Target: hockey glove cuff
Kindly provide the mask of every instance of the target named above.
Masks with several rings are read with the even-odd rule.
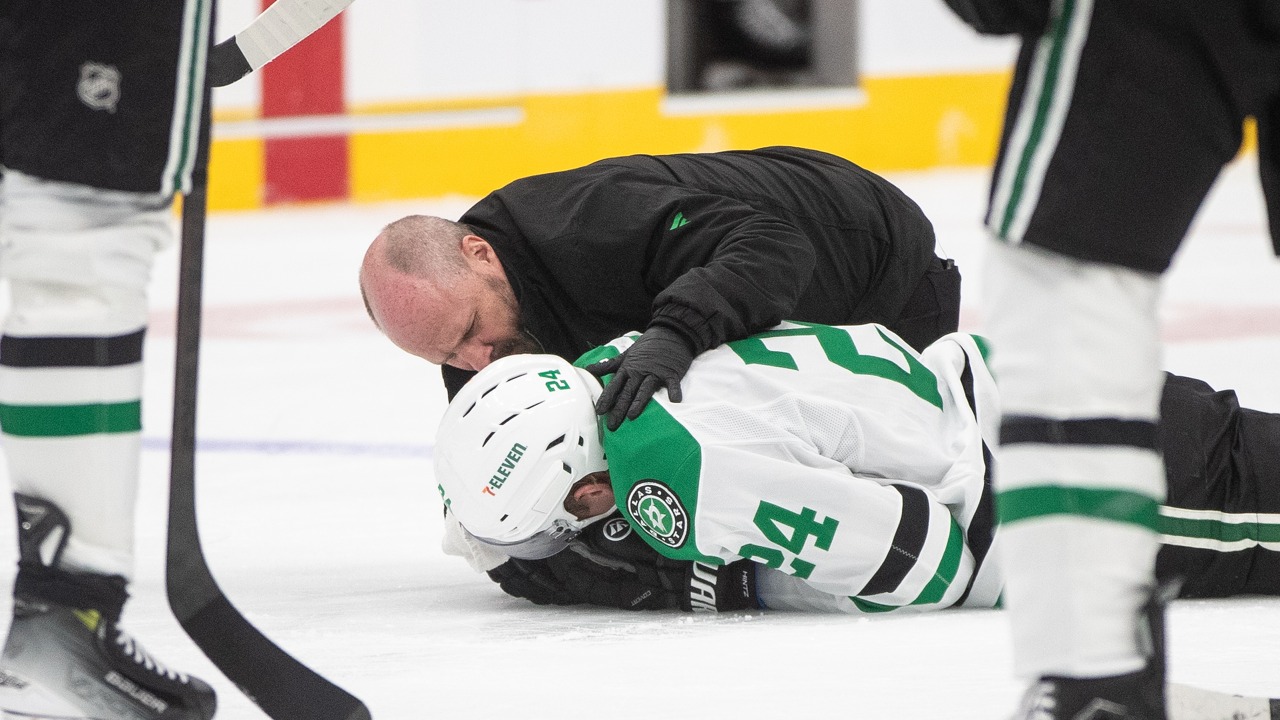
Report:
[[[748,609],[759,609],[759,605],[756,587],[756,563],[745,559],[721,566],[717,566],[696,562],[690,563],[684,595],[681,600],[681,609],[687,612],[725,612]]]

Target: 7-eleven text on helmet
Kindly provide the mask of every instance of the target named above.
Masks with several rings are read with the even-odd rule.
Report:
[[[575,482],[606,467],[594,405],[601,389],[597,379],[556,356],[521,354],[499,359],[479,372],[457,394],[444,414],[436,436],[435,473],[446,503],[464,529],[479,540],[515,557],[546,557],[560,550],[584,527],[604,514],[580,520],[565,508],[564,502]]]

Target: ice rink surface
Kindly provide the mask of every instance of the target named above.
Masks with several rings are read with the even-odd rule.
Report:
[[[1009,715],[1023,686],[1012,677],[1007,624],[1001,612],[971,610],[861,618],[771,613],[713,616],[539,607],[512,598],[439,548],[440,510],[431,469],[432,436],[445,403],[437,368],[401,353],[375,331],[364,312],[355,280],[361,256],[379,228],[401,215],[420,212],[455,217],[470,204],[467,197],[371,206],[320,206],[212,216],[208,221],[197,481],[202,539],[214,574],[232,601],[257,627],[295,656],[365,701],[377,720],[420,718],[528,719],[597,716],[613,720],[665,718],[814,718],[991,720]],[[1280,264],[1272,256],[1254,167],[1247,158],[1232,166],[1215,189],[1167,280],[1163,308],[1167,368],[1239,390],[1243,405],[1280,412]],[[177,249],[162,254],[154,276],[152,324],[146,347],[148,372],[136,579],[123,623],[163,662],[209,679],[220,692],[220,719],[264,717],[190,644],[164,603],[163,561]],[[1280,598],[1176,602],[1170,617],[1172,680],[1241,693],[1280,695]],[[890,175],[933,219],[943,251],[958,260],[966,279],[962,329],[981,332],[980,284],[986,173],[980,169]],[[5,551],[12,553],[12,526],[4,530]]]

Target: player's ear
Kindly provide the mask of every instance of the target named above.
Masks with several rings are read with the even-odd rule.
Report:
[[[491,245],[485,239],[473,234],[467,234],[460,240],[462,255],[470,262],[478,262],[484,264],[497,263],[497,257]]]

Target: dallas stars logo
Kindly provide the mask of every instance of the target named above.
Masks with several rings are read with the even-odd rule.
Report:
[[[688,516],[678,497],[665,485],[656,481],[649,480],[635,484],[627,495],[627,509],[643,531],[669,547],[678,548],[683,545],[689,535]]]

